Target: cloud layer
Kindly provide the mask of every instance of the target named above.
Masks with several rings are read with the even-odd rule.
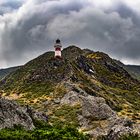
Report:
[[[93,50],[97,50],[106,52],[113,57],[122,61],[126,63],[140,64],[140,57],[139,53],[140,51],[140,11],[138,7],[140,7],[140,2],[136,2],[136,0],[125,0],[122,2],[119,0],[105,0],[101,2],[96,0],[78,0],[77,2],[74,0],[5,0],[1,0],[0,5],[0,9],[4,9],[0,11],[0,67],[6,67],[23,64],[33,58],[46,51],[53,49],[53,44],[55,39],[59,37],[63,42],[64,47],[67,47],[68,45],[75,44],[82,48],[89,48]]]

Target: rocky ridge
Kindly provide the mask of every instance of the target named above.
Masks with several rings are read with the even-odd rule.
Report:
[[[74,46],[70,46],[62,51],[63,59],[58,59],[54,58],[54,52],[48,52],[31,61],[16,71],[12,73],[0,82],[1,95],[7,98],[13,95],[17,95],[17,101],[22,104],[28,104],[32,106],[38,110],[42,110],[48,114],[49,119],[49,123],[53,124],[57,123],[66,124],[72,124],[76,126],[80,130],[91,135],[92,137],[96,138],[103,135],[111,140],[115,140],[122,135],[132,132],[140,133],[139,126],[140,93],[140,85],[139,81],[135,79],[121,66],[116,63],[116,61],[111,58],[106,54],[101,52],[94,52],[90,50],[85,49],[83,50],[79,48]]]
[[[72,89],[76,89],[75,85],[70,83],[64,83],[68,90],[69,89],[67,93],[61,99],[59,103],[60,106],[67,105],[74,107],[75,106],[80,106],[79,110],[81,110],[77,113],[77,117],[79,125],[80,130],[81,130],[88,134],[94,138],[97,138],[101,136],[105,136],[108,140],[117,140],[122,136],[131,133],[140,133],[139,124],[137,127],[133,121],[126,118],[122,118],[118,116],[116,112],[111,109],[107,104],[104,98],[99,97],[95,97],[87,94],[86,92],[79,88],[75,91]],[[93,125],[95,121],[98,124],[97,127],[94,127]],[[102,124],[100,123],[104,122],[107,124]]]

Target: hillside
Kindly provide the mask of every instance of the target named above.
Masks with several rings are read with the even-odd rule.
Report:
[[[121,62],[117,60],[114,60],[117,64],[118,65],[122,67],[127,71],[128,71],[129,74],[134,78],[138,80],[140,80],[140,66],[136,65],[126,65]]]
[[[140,66],[132,65],[125,65],[125,69],[135,78],[139,80],[140,80]]]
[[[83,131],[87,132],[94,136],[108,133],[112,128],[113,123],[115,126],[114,119],[119,126],[121,126],[120,131],[124,128],[127,121],[123,120],[119,120],[118,116],[125,117],[135,122],[139,122],[140,118],[140,82],[132,77],[124,68],[116,63],[116,61],[111,58],[106,54],[101,52],[94,52],[90,50],[86,49],[81,49],[74,46],[70,46],[62,51],[63,58],[61,59],[54,58],[54,52],[48,52],[29,62],[12,73],[4,78],[0,83],[1,94],[7,98],[17,100],[21,104],[28,104],[39,110],[45,111],[49,116],[49,122],[53,124],[56,123],[61,123],[65,124],[70,123],[78,127]],[[100,131],[97,133],[95,128],[99,127]],[[114,129],[118,129],[118,125]],[[109,136],[113,134],[108,134]]]
[[[18,67],[5,68],[6,69],[0,69],[0,79],[4,78],[5,77],[12,72],[17,70],[20,66],[16,66]]]

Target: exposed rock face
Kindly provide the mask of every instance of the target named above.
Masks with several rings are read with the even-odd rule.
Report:
[[[113,140],[118,140],[120,136],[134,132],[136,130],[133,128],[133,124],[132,121],[131,121],[127,119],[116,117],[114,120],[113,117],[110,121],[109,129],[106,137],[108,138],[106,139]]]
[[[28,106],[24,107],[23,106],[23,110],[24,108],[27,113],[32,119],[33,120],[37,120],[48,121],[48,116],[43,112],[39,112],[32,109],[31,107]]]
[[[72,106],[79,104],[81,104],[82,108],[82,116],[84,117],[92,120],[93,119],[100,120],[107,119],[111,117],[116,115],[116,114],[106,103],[104,99],[100,97],[96,97],[88,95],[84,93],[83,95],[73,91],[71,91],[67,93],[61,100],[61,104],[68,104]]]
[[[76,92],[72,91],[68,92],[61,100],[61,104],[68,104],[72,106],[77,105],[79,103],[81,103],[81,100]]]
[[[74,85],[70,84],[70,86],[67,82],[66,86],[70,89],[67,94],[65,94],[60,103],[62,105],[66,105],[75,106],[80,104],[81,106],[81,113],[77,115],[80,127],[80,128],[93,137],[96,138],[100,136],[104,136],[109,140],[118,140],[120,136],[131,133],[131,132],[135,132],[135,129],[131,120],[125,119],[118,117],[116,113],[107,105],[104,99],[100,97],[96,97],[88,95],[88,94],[78,87],[77,92],[72,90],[75,88]],[[93,129],[93,124],[94,120],[96,122],[106,121],[106,125],[104,127],[99,125],[94,128]],[[140,130],[137,129],[137,132],[140,132]]]
[[[102,98],[90,96],[89,96],[85,98],[83,98],[82,102],[83,100],[82,107],[82,114],[84,117],[93,119],[100,120],[107,119],[115,115],[115,112],[106,104],[104,99]]]
[[[24,107],[19,106],[18,104],[12,101],[11,101],[1,98],[0,101],[0,129],[5,128],[10,128],[14,126],[15,125],[20,125],[24,127],[26,129],[32,130],[35,127],[33,123],[33,119],[43,120],[47,120],[47,116],[45,114],[34,111],[29,107],[28,106]]]
[[[87,61],[86,63],[87,59],[85,57],[81,56],[78,58],[77,59],[77,64],[79,68],[84,70],[86,73],[90,74],[94,74],[95,72],[92,66],[91,68],[87,63]]]
[[[109,132],[109,134],[107,136],[108,139],[111,140],[118,140],[120,136],[131,133],[132,131],[133,130],[129,127],[124,127],[123,125],[119,124],[117,125],[114,126],[114,128],[113,126]]]

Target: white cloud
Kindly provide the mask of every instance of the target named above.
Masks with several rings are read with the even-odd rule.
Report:
[[[123,0],[125,4],[131,8],[135,11],[139,13],[140,15],[140,1],[138,0]]]
[[[96,7],[105,8],[107,8],[113,6],[114,2],[113,1],[115,0],[111,1],[113,0],[87,0]]]

